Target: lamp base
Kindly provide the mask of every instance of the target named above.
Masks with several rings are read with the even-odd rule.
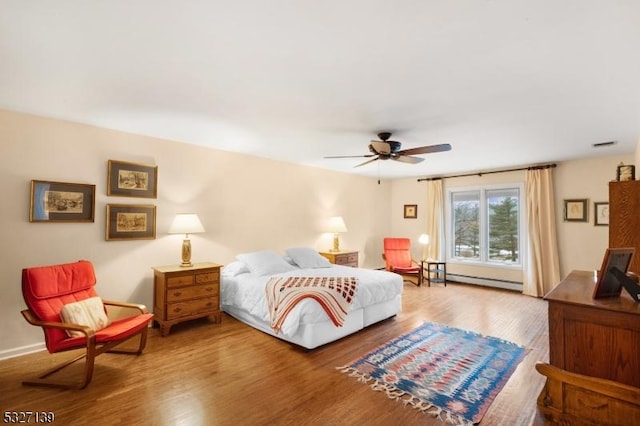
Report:
[[[338,233],[334,233],[333,244],[333,248],[328,251],[333,252],[338,252],[340,251],[339,246],[339,235]]]
[[[182,249],[182,262],[180,266],[183,267],[190,267],[194,265],[191,262],[191,245],[190,240],[187,238],[183,240]]]

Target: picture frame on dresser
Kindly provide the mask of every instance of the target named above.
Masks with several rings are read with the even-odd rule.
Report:
[[[106,241],[121,240],[129,240],[152,239],[156,239],[156,205],[111,204],[107,204],[106,211]]]
[[[29,222],[94,222],[95,200],[95,185],[89,184],[35,180],[31,180],[30,189],[30,199]]]
[[[598,277],[593,292],[593,298],[598,299],[610,297],[616,297],[620,296],[623,285],[623,283],[619,276],[621,273],[625,278],[628,271],[631,260],[635,252],[635,248],[607,248],[603,260],[601,268],[598,273]]]
[[[108,172],[107,195],[112,196],[118,196],[148,198],[157,198],[157,187],[158,169],[157,165],[152,165],[122,161],[112,160],[108,160]]]

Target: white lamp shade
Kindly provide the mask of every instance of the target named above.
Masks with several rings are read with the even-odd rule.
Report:
[[[420,244],[424,245],[428,245],[429,243],[429,235],[427,234],[421,234],[418,241],[419,241]]]
[[[328,232],[335,233],[340,233],[347,232],[347,229],[344,221],[342,217],[331,217],[329,221]]]
[[[199,233],[206,232],[200,220],[196,214],[192,213],[187,213],[185,214],[178,214],[174,219],[169,229],[168,234],[188,234]]]

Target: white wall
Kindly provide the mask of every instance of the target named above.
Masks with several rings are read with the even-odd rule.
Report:
[[[239,252],[270,248],[281,252],[291,246],[310,246],[322,250],[332,247],[332,235],[324,233],[324,225],[329,216],[342,215],[349,231],[341,236],[341,248],[360,250],[360,266],[378,267],[383,238],[390,230],[390,183],[371,179],[174,142],[0,110],[0,175],[2,179],[4,205],[0,212],[3,235],[0,270],[0,358],[37,346],[42,342],[42,331],[26,323],[19,312],[24,308],[20,286],[22,268],[88,259],[94,263],[98,279],[97,291],[105,298],[139,302],[152,307],[152,266],[179,263],[182,236],[165,234],[176,212],[198,212],[207,233],[192,235],[193,261],[231,262]],[[29,223],[29,187],[31,179],[96,184],[95,223]],[[105,217],[107,203],[152,204],[157,205],[157,236],[156,240],[105,241]],[[107,165],[108,159],[158,164],[158,199],[106,197]]]

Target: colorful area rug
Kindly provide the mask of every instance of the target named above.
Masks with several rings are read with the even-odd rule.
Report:
[[[337,369],[370,384],[372,389],[386,392],[390,398],[400,400],[426,413],[436,416],[441,420],[453,424],[471,425],[479,423],[492,402],[526,354],[525,349],[513,343],[436,323],[426,323],[414,330],[389,342],[348,365]]]

